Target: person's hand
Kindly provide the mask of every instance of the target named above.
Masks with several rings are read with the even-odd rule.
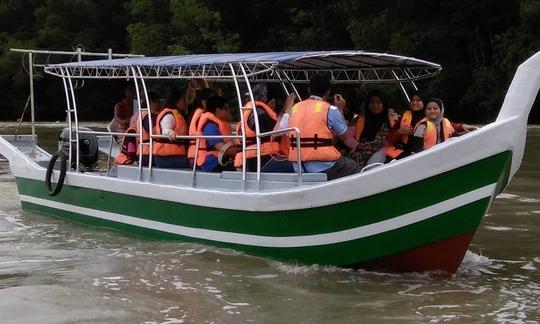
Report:
[[[342,95],[338,94],[337,93],[334,97],[334,105],[340,109],[343,112],[346,105],[346,101],[343,97]]]
[[[293,92],[291,92],[286,99],[285,103],[284,104],[284,113],[289,113],[297,98],[296,94]]]
[[[405,126],[398,129],[398,134],[403,135],[405,135],[412,134],[413,130],[414,129],[410,126]]]
[[[395,111],[395,110],[390,108],[389,110],[388,108],[388,116],[389,120],[391,120],[398,121],[396,120],[400,117],[399,116]]]
[[[461,125],[464,132],[468,133],[470,132],[478,129],[478,127],[470,125],[464,123]]]
[[[169,140],[171,141],[175,141],[176,133],[174,130],[169,130],[168,135]]]

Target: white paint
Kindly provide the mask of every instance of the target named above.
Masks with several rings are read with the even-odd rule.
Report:
[[[102,219],[189,237],[199,239],[236,244],[266,247],[288,248],[293,247],[303,247],[334,244],[372,236],[420,222],[487,197],[493,196],[496,184],[491,184],[424,208],[386,220],[355,228],[335,232],[312,235],[277,237],[246,234],[188,227],[170,224],[114,213],[87,208],[29,196],[21,195],[21,200],[27,202]]]
[[[157,184],[106,177],[88,173],[80,173],[68,172],[65,184],[79,187],[125,194],[205,207],[251,211],[273,211],[303,209],[337,204],[370,196],[410,184],[452,170],[512,148],[510,143],[501,143],[496,146],[497,138],[506,139],[500,134],[514,130],[513,125],[505,122],[496,126],[492,124],[450,142],[440,144],[429,150],[374,170],[320,184],[280,190],[253,192],[215,190]],[[44,181],[45,169],[34,162],[26,155],[0,137],[0,153],[9,159],[11,171],[14,176]],[[485,145],[486,141],[491,141],[494,145]]]

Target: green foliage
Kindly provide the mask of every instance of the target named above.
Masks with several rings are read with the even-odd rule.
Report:
[[[441,97],[446,101],[450,117],[471,122],[484,122],[495,118],[509,83],[519,63],[540,49],[540,0],[515,0],[503,1],[481,0],[342,0],[332,1],[272,0],[132,0],[118,1],[96,0],[0,0],[0,85],[7,97],[0,103],[0,118],[16,119],[28,95],[27,74],[20,68],[21,56],[8,51],[13,47],[57,49],[72,49],[81,43],[86,50],[103,51],[111,47],[116,52],[131,52],[149,55],[300,50],[358,49],[407,55],[440,63],[444,68],[439,78],[418,83],[427,94]],[[102,85],[89,82],[81,92],[80,109],[93,119],[99,118],[108,119],[114,102],[119,96],[118,86]],[[62,98],[55,92],[58,87],[57,80],[47,78],[38,82],[38,100],[44,112],[37,118],[53,118],[52,110],[61,112]],[[393,98],[399,94],[397,88],[385,87]],[[361,87],[361,92],[368,89],[370,85]],[[538,111],[534,120],[540,121]]]
[[[220,12],[210,10],[202,1],[192,0],[171,0],[172,25],[173,37],[169,49],[171,54],[207,53],[222,52],[234,52],[238,50],[238,41],[239,39],[237,34],[229,34],[222,32]]]

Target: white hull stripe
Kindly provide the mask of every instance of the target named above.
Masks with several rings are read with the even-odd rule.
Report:
[[[164,223],[125,215],[93,209],[58,202],[20,194],[21,201],[70,212],[116,222],[188,237],[213,241],[253,246],[285,248],[325,245],[340,243],[375,235],[396,229],[422,221],[490,196],[494,193],[497,184],[491,184],[472,191],[421,209],[386,220],[363,226],[335,232],[311,235],[278,237],[274,236],[266,236],[229,232],[188,227]],[[359,212],[358,217],[362,217]]]

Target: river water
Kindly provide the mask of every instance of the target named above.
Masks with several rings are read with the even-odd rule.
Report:
[[[305,323],[379,323],[392,322],[539,323],[540,313],[540,128],[529,127],[527,147],[521,169],[505,192],[497,198],[483,221],[457,274],[451,277],[430,273],[395,274],[317,266],[300,266],[247,255],[232,250],[194,244],[148,240],[105,229],[76,224],[49,216],[21,210],[16,185],[6,160],[0,162],[0,323]],[[58,128],[55,124],[38,127],[41,145],[54,149]],[[1,133],[14,133],[13,124],[0,124]]]

